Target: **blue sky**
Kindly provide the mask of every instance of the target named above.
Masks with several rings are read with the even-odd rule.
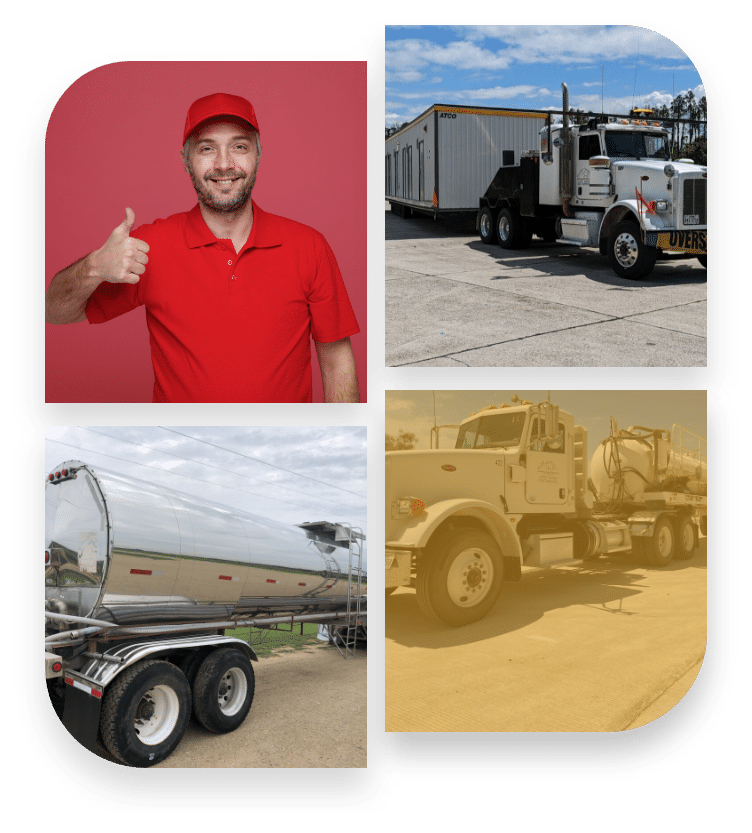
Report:
[[[691,89],[699,100],[705,93],[700,76],[685,53],[668,38],[644,28],[626,26],[386,26],[386,69],[385,126],[408,122],[435,103],[542,109],[561,109],[561,82],[568,83],[571,107],[598,112],[625,113],[633,106],[658,106]]]

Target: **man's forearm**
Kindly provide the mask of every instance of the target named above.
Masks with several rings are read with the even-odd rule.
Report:
[[[350,372],[339,371],[328,376],[329,377],[322,376],[324,401],[326,403],[341,402],[360,402],[357,376],[354,366]]]
[[[340,341],[331,343],[315,343],[320,366],[323,386],[323,397],[325,403],[342,402],[360,402],[356,368],[350,340],[347,338]]]
[[[56,274],[47,291],[45,299],[45,322],[52,324],[66,324],[80,322],[86,320],[85,308],[89,298],[101,281],[94,273],[91,264],[91,255],[88,255],[67,268]]]

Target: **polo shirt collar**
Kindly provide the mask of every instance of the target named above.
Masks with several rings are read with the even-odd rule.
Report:
[[[243,249],[254,247],[259,248],[273,247],[282,243],[282,239],[274,217],[258,207],[252,199],[253,211],[253,228]],[[215,243],[218,239],[207,226],[201,213],[198,202],[186,215],[185,231],[186,241],[189,248],[195,248]]]

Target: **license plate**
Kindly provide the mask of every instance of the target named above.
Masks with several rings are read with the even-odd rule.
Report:
[[[667,251],[679,251],[694,254],[707,254],[707,232],[704,230],[689,230],[687,231],[678,231],[662,232],[658,234],[658,238],[657,247]]]
[[[684,225],[700,225],[700,219],[699,215],[684,215]]]

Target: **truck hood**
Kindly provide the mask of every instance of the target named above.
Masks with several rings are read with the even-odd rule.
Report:
[[[422,500],[427,506],[443,500],[461,497],[488,501],[490,495],[496,495],[496,501],[504,492],[504,467],[507,454],[504,449],[434,449],[390,452],[385,454],[385,476],[386,496],[385,505],[387,541],[396,525],[404,524],[405,518],[392,518],[392,504],[400,498],[413,497]]]
[[[635,160],[625,159],[613,159],[611,165],[615,174],[624,171],[631,177],[638,177],[642,175],[649,175],[652,181],[654,177],[660,176],[663,180],[667,180],[663,170],[667,164],[671,164],[680,176],[693,175],[699,175],[707,172],[707,167],[683,162],[674,162],[668,163],[662,160],[650,159]]]

